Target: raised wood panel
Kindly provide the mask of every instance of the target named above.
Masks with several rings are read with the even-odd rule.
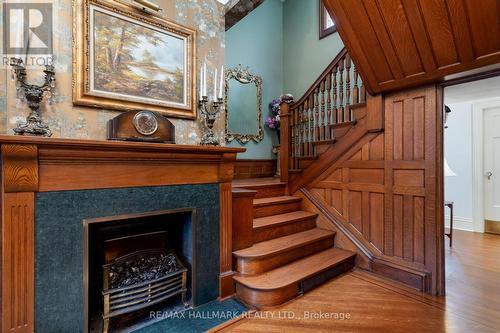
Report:
[[[385,132],[371,138],[359,147],[348,152],[310,185],[308,190],[320,205],[325,205],[328,211],[356,240],[367,251],[377,260],[377,271],[418,287],[423,286],[430,292],[437,293],[441,292],[438,284],[440,268],[438,263],[441,244],[436,235],[442,234],[437,211],[440,207],[438,201],[439,195],[438,188],[441,177],[438,167],[439,151],[436,147],[440,144],[441,119],[437,109],[438,87],[430,86],[425,88],[412,90],[397,94],[389,95],[384,98],[385,122]],[[398,267],[402,270],[396,275]],[[383,264],[391,267],[382,268]],[[429,277],[433,282],[425,280]]]
[[[34,332],[34,195],[32,191],[23,193],[3,193],[2,228],[2,261],[1,265],[2,277],[2,326],[2,332],[28,333]]]
[[[271,177],[275,175],[276,171],[276,160],[248,160],[236,160],[234,163],[234,179],[241,179],[256,178]]]
[[[500,62],[500,2],[496,0],[427,0],[423,1],[407,0],[325,0],[325,5],[337,24],[337,29],[359,71],[368,90],[373,94],[383,92],[392,91],[442,80],[448,75],[462,72]]]
[[[222,299],[233,294],[234,292],[234,284],[232,280],[233,271],[232,270],[232,253],[233,249],[232,238],[232,226],[233,222],[232,217],[232,182],[227,183],[220,183],[219,188],[220,203],[219,206],[220,224],[219,228],[220,232],[220,287],[219,294]]]

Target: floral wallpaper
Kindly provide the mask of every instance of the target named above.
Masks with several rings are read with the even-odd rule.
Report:
[[[88,139],[106,139],[107,121],[120,113],[115,111],[77,106],[72,105],[72,0],[53,0],[53,43],[56,71],[56,88],[52,104],[46,103],[42,108],[42,117],[49,125],[53,133],[53,137]],[[224,65],[224,49],[225,45],[224,36],[224,7],[215,0],[155,0],[163,9],[161,16],[165,18],[196,29],[198,33],[197,50],[197,62],[198,68],[206,61],[209,72]],[[28,113],[28,107],[16,97],[15,83],[11,78],[10,69],[3,67],[0,71],[0,133],[9,134],[13,133],[12,129],[18,121],[24,119]],[[200,130],[202,123],[198,120],[185,120],[169,118],[174,124],[176,129],[176,142],[180,144],[198,144],[201,137]],[[224,122],[223,115],[219,115],[215,128],[217,136],[222,139]],[[41,77],[41,69],[30,70],[31,82]],[[210,87],[214,84],[210,81],[213,75],[206,75],[209,79],[206,86]]]

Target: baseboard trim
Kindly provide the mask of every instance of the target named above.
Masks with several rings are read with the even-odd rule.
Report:
[[[474,230],[474,224],[472,218],[470,218],[454,216],[453,221],[454,225],[453,226],[454,229],[473,232]],[[449,229],[450,223],[450,218],[449,216],[445,216],[445,227]]]
[[[495,221],[485,220],[485,233],[500,234],[500,222]]]

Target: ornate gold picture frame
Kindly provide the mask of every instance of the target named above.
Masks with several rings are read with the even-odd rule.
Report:
[[[73,0],[73,104],[125,111],[132,110],[145,110],[157,111],[171,117],[196,119],[196,30],[166,20],[154,14],[149,14],[133,6],[120,1],[102,0]]]

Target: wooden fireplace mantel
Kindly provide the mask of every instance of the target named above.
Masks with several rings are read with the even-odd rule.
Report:
[[[231,220],[233,164],[238,153],[246,151],[241,148],[212,147],[148,143],[43,138],[0,135],[1,155],[1,257],[1,332],[34,332],[34,192],[134,187],[191,184],[218,183],[220,192],[220,296],[224,297],[230,294],[232,285]]]

